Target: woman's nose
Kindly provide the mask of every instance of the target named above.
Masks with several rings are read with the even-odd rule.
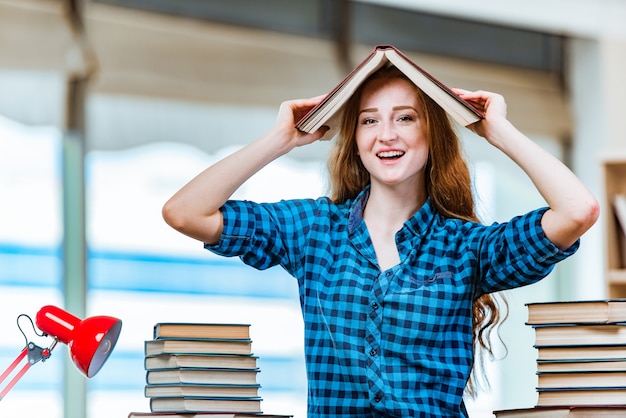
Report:
[[[389,122],[381,122],[380,124],[380,128],[378,138],[381,141],[388,141],[393,140],[397,138],[397,133],[393,123]]]

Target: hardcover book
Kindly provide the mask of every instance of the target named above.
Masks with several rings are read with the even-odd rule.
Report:
[[[533,303],[527,303],[528,313],[527,325],[566,324],[589,324],[604,323],[608,324],[613,323],[626,322],[626,299],[606,299],[604,300],[564,301]]]
[[[534,327],[535,331],[535,346],[554,346],[559,345],[564,346],[614,345],[626,344],[626,323],[621,324],[594,324],[572,325],[539,325]]]
[[[405,74],[412,82],[446,111],[451,118],[464,126],[477,122],[484,117],[483,113],[468,102],[462,99],[447,86],[415,63],[396,48],[390,45],[377,45],[372,52],[337,85],[330,92],[321,102],[296,123],[296,128],[304,132],[313,133],[323,126],[329,126],[329,131],[324,135],[324,139],[331,139],[338,130],[344,105],[366,79],[377,70],[386,65],[393,65]]]
[[[602,387],[598,388],[584,388],[580,389],[572,388],[548,388],[538,389],[538,397],[537,406],[580,406],[584,405],[603,406],[620,405],[625,406],[624,401],[626,398],[626,387]]]
[[[155,417],[178,418],[255,418],[259,417],[270,418],[292,418],[294,415],[281,415],[257,413],[239,413],[217,412],[185,412],[181,413],[173,412],[131,412],[128,416],[128,418]]]
[[[145,341],[144,351],[146,356],[151,356],[163,354],[196,354],[200,353],[207,354],[211,353],[216,354],[251,354],[251,341],[243,339],[198,339],[194,340],[186,339],[161,339],[157,340],[151,340]]]
[[[259,369],[198,369],[190,368],[182,369],[175,369],[153,370],[146,372],[146,381],[148,385],[161,384],[256,384],[256,379]]]
[[[145,386],[144,394],[146,398],[159,397],[258,397],[260,384],[226,384],[222,383],[212,384],[191,384],[181,383],[179,384],[150,384]]]
[[[154,339],[169,338],[201,338],[206,339],[210,338],[217,339],[250,339],[249,324],[211,323],[175,322],[164,322],[155,324],[153,333]]]
[[[228,398],[207,398],[185,397],[177,398],[150,398],[150,409],[154,412],[195,412],[199,411],[208,412],[261,412],[261,398],[242,398],[238,399]]]
[[[198,353],[194,354],[164,354],[144,357],[144,365],[146,370],[184,368],[227,368],[250,369],[256,369],[258,357],[246,354],[237,355],[235,354],[221,354]]]
[[[519,409],[501,410],[494,411],[494,415],[498,418],[611,418],[626,417],[626,405],[608,405],[606,406],[568,406],[523,408]]]

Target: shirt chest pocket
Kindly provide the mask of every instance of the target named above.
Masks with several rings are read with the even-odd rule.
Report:
[[[421,291],[428,287],[450,283],[453,277],[453,272],[448,270],[444,271],[426,272],[424,274],[395,274],[389,285],[389,293],[407,293]]]
[[[428,344],[444,345],[446,341],[439,341],[442,333],[446,333],[459,325],[459,310],[466,312],[465,297],[462,286],[455,282],[455,275],[450,269],[420,276],[414,275],[410,276],[406,275],[401,279],[390,283],[390,287],[384,298],[384,306],[388,315],[383,319],[383,328],[388,335],[402,335],[407,343],[420,345],[425,339],[432,342]],[[411,352],[419,349],[414,347],[406,349]]]

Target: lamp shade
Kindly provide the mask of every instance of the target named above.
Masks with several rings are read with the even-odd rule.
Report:
[[[89,378],[97,374],[112,352],[118,339],[121,329],[122,321],[116,318],[105,316],[94,316],[82,320],[66,311],[51,305],[41,307],[36,316],[36,326],[46,334],[57,339],[68,346],[72,360],[79,370]]]

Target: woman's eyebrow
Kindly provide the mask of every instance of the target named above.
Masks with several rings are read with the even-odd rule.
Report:
[[[395,111],[400,110],[404,110],[409,109],[414,111],[417,112],[417,110],[414,106],[408,105],[402,105],[398,106],[395,106],[391,109]],[[360,110],[359,114],[364,113],[370,113],[378,111],[378,108],[374,107],[372,108],[367,108]]]
[[[414,106],[408,105],[403,105],[399,106],[395,106],[391,109],[396,110],[404,110],[408,109],[413,110],[416,112],[417,112],[417,110]]]
[[[378,108],[368,108],[360,110],[359,114],[364,113],[370,113],[378,111]]]

